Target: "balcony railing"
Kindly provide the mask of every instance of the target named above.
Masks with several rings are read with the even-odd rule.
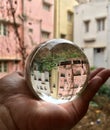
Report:
[[[13,24],[14,22],[13,17],[6,17],[4,18],[0,17],[0,21],[1,21],[5,23],[9,23]],[[22,22],[19,17],[16,17],[16,23],[18,26],[22,24]]]

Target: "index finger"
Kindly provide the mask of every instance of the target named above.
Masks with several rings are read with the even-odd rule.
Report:
[[[90,73],[89,77],[89,81],[90,80],[96,75],[103,70],[105,69],[103,68],[98,68],[94,70]]]

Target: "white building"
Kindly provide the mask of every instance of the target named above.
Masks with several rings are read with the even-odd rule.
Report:
[[[89,60],[91,68],[92,67],[105,67],[110,68],[110,0],[90,0],[92,1],[75,6],[74,11],[74,42],[84,49],[84,51],[87,56]]]
[[[44,93],[45,94],[50,95],[50,89],[49,76],[49,72],[46,71],[41,73],[40,71],[36,70],[34,70],[34,74],[32,75],[31,76],[31,80],[33,88],[35,91],[40,93],[40,94]]]

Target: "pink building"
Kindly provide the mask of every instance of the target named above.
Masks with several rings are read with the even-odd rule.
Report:
[[[13,0],[13,1],[12,5],[9,1],[10,0],[0,0],[0,77],[4,76],[6,74],[13,71],[18,70],[20,69],[20,65],[19,65],[21,58],[19,51],[18,52],[19,44],[18,39],[15,32],[15,26],[19,33],[20,38],[22,39],[22,22],[19,18],[19,14],[20,16],[22,13],[22,0]],[[12,11],[14,12],[16,24],[14,24],[12,15]]]
[[[72,59],[69,61],[65,62],[61,62],[61,63],[58,67],[58,77],[59,75],[58,80],[59,78],[58,83],[58,94],[59,98],[63,99],[67,99],[71,98],[75,95],[76,95],[77,92],[82,89],[87,77],[87,64],[82,64],[80,61],[80,60],[76,60]],[[77,62],[77,63],[74,64],[74,62]],[[79,64],[78,62],[79,61]]]
[[[45,41],[53,38],[54,22],[54,0],[25,0],[24,3],[24,18],[26,19],[24,23],[24,31],[25,31],[24,36],[25,42],[28,44],[29,48],[28,48],[30,51],[31,46],[38,44]]]
[[[22,69],[21,63],[20,61],[22,60],[21,51],[19,51],[20,47],[19,40],[20,37],[21,42],[20,42],[22,46],[23,43],[26,48],[26,53],[28,53],[29,54],[32,49],[35,45],[39,44],[44,41],[48,39],[52,39],[53,37],[53,30],[54,26],[53,24],[54,18],[53,12],[54,14],[54,0],[23,0],[13,0],[12,4],[10,4],[10,0],[0,0],[0,77],[4,76],[4,75],[13,71],[20,70]],[[13,11],[14,12],[16,24],[14,24],[14,21],[12,15]],[[18,32],[19,36],[16,35],[15,31],[15,25]]]

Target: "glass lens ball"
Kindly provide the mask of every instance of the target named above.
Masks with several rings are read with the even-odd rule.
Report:
[[[34,94],[42,100],[53,103],[58,104],[60,104],[68,102],[73,100],[83,92],[87,85],[89,72],[89,63],[87,58],[83,51],[75,44],[73,42],[63,39],[54,39],[43,43],[36,47],[29,56],[27,61],[26,68],[26,75],[27,81],[29,84],[30,88]]]

